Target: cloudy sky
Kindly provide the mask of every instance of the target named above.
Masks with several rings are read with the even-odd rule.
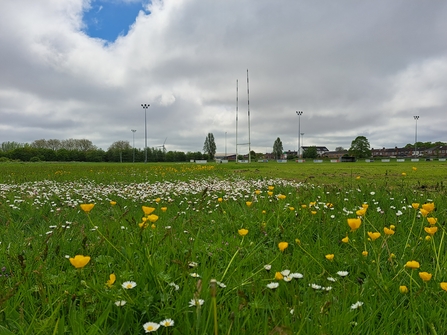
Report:
[[[2,1],[0,15],[0,141],[32,142],[37,139],[89,139],[97,146],[106,150],[114,141],[133,141],[131,129],[135,129],[135,147],[144,148],[145,131],[143,102],[151,105],[147,110],[147,140],[149,148],[161,145],[166,140],[166,150],[201,151],[207,133],[214,133],[218,152],[235,152],[236,122],[236,105],[239,111],[238,143],[248,143],[247,69],[249,74],[249,96],[251,148],[257,152],[271,151],[275,138],[280,137],[285,150],[296,150],[298,142],[298,127],[303,134],[301,145],[325,146],[332,150],[339,146],[349,148],[355,136],[366,136],[373,148],[401,146],[414,142],[416,133],[415,115],[421,116],[417,122],[418,141],[447,141],[447,1],[376,0],[372,1],[329,0],[153,0],[15,0]],[[241,145],[238,152],[248,152],[248,147]],[[238,104],[236,104],[236,84],[238,80]],[[299,118],[295,111],[304,111]]]

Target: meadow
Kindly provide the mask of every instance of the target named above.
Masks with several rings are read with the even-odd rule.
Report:
[[[163,334],[259,334],[278,335],[303,334],[447,334],[447,258],[445,246],[447,195],[444,183],[447,173],[446,162],[313,163],[190,164],[1,163],[0,171],[0,334],[141,334],[153,332]]]

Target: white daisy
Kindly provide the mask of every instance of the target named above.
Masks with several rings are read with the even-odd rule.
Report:
[[[174,325],[174,321],[171,319],[166,319],[162,321],[161,320],[160,325],[161,325],[165,327],[169,327]]]
[[[199,274],[195,273],[192,273],[189,275],[195,278],[200,278],[201,276]]]
[[[160,326],[160,324],[152,322],[148,322],[144,324],[143,327],[146,333],[153,332],[157,330]]]
[[[300,279],[304,277],[303,276],[301,273],[290,273],[290,274],[289,276],[296,279]]]
[[[344,277],[348,275],[350,273],[347,271],[338,271],[337,274],[342,277]]]
[[[357,309],[363,305],[363,302],[359,301],[355,302],[357,303],[352,304],[350,308],[353,310]]]
[[[276,282],[272,282],[272,283],[267,284],[267,287],[271,289],[276,289],[279,285],[280,284]]]
[[[281,271],[281,274],[284,276],[288,276],[290,274],[290,270],[286,269],[286,270]]]
[[[127,302],[123,300],[118,300],[120,301],[115,301],[115,305],[120,307],[125,305]]]
[[[191,299],[189,303],[189,307],[197,307],[203,305],[204,301],[203,299]]]
[[[270,271],[271,269],[271,265],[269,264],[265,264],[267,265],[264,265],[265,270]]]
[[[136,282],[132,281],[127,281],[123,283],[122,286],[125,289],[131,289],[135,287],[136,286],[137,286]]]

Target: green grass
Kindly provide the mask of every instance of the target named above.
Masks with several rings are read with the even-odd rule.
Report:
[[[183,334],[443,334],[447,332],[445,323],[447,294],[439,284],[447,281],[445,244],[446,196],[444,184],[446,165],[443,161],[409,163],[269,163],[204,165],[184,164],[85,164],[8,163],[0,165],[0,334],[144,334],[143,323],[174,319],[174,327],[160,327],[155,333]],[[351,231],[346,219],[355,217],[363,204],[369,205],[359,230]],[[91,260],[84,268],[75,269],[67,258],[76,255],[90,256]],[[435,209],[424,218],[412,203],[435,203]],[[145,225],[142,206],[153,207],[158,219]],[[285,270],[304,275],[289,281],[275,279],[275,274]],[[437,218],[437,232],[429,239],[424,228],[430,227],[427,217]],[[80,203],[95,203],[93,210],[88,214],[81,211]],[[404,266],[410,260],[418,261],[421,268],[412,270]],[[216,287],[215,299],[210,283],[213,278],[225,285]],[[204,305],[189,307],[190,299],[204,299]],[[124,289],[120,284],[132,280],[138,285],[131,289]],[[419,275],[420,271],[432,274],[431,280],[425,283]],[[380,232],[381,236],[373,242],[367,232]],[[106,284],[113,272],[117,281],[109,288]],[[383,227],[393,227],[394,235],[385,235]],[[288,246],[282,253],[278,247],[279,242],[288,242]],[[241,237],[237,231],[242,228],[249,230],[247,235]],[[406,286],[409,293],[400,293],[399,286]],[[276,289],[267,288],[269,283],[279,283]],[[344,278],[338,275],[339,270],[349,272]],[[125,306],[115,306],[116,301],[126,301]],[[334,254],[333,261],[326,258],[327,254]],[[364,303],[357,308],[350,308],[358,302]],[[269,272],[263,267],[271,264]]]

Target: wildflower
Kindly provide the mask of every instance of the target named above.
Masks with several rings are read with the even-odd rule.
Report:
[[[419,275],[421,279],[425,282],[427,282],[431,280],[432,276],[433,275],[427,272],[419,272]]]
[[[90,256],[77,255],[73,258],[69,258],[70,263],[76,268],[82,268],[88,264],[91,258],[90,257]]]
[[[341,240],[343,243],[348,243],[349,241],[349,237],[347,236]]]
[[[368,209],[364,208],[363,208],[356,211],[356,213],[357,216],[364,216],[366,214],[366,210]]]
[[[425,232],[432,236],[437,232],[438,228],[439,227],[424,227]]]
[[[301,206],[303,209],[307,208],[307,205],[306,204],[302,204]]]
[[[326,207],[328,208],[332,208],[335,206],[331,203],[326,203]]]
[[[161,320],[160,325],[161,325],[165,327],[175,326],[174,325],[174,321],[171,319],[166,319],[162,321]]]
[[[405,172],[404,172],[402,172],[402,176],[404,176],[405,178],[406,174]]]
[[[426,217],[429,213],[428,211],[422,208],[422,209],[419,210],[419,213],[424,217]]]
[[[127,281],[123,283],[122,286],[125,289],[131,289],[137,286],[136,282],[132,281]]]
[[[295,242],[299,245],[301,243],[299,239],[297,239],[299,238],[295,239]]]
[[[139,223],[139,227],[143,229],[147,228],[148,226],[148,224],[144,222],[140,222],[142,223]]]
[[[425,238],[426,241],[430,241],[431,240],[431,236],[429,235],[428,234]]]
[[[428,221],[430,225],[435,225],[437,222],[437,218],[432,217],[428,217],[427,220]]]
[[[111,275],[110,273],[109,279],[106,284],[109,288],[110,287],[115,283],[116,279],[116,275],[112,273]]]
[[[417,168],[416,167],[412,167],[413,172],[414,171],[417,171]]]
[[[115,301],[115,302],[114,304],[119,307],[120,307],[124,306],[127,302],[124,300],[118,300],[120,301]]]
[[[289,248],[288,247],[288,242],[280,242],[278,245],[278,247],[282,253],[285,249]]]
[[[110,205],[113,206],[115,206],[117,204],[116,201],[110,201]]]
[[[363,304],[363,302],[359,301],[355,302],[357,303],[352,304],[350,308],[353,310],[360,308]]]
[[[249,231],[246,229],[239,229],[238,232],[240,236],[244,236],[248,234]]]
[[[303,274],[299,273],[291,273],[288,275],[292,278],[297,279],[301,279],[303,278]]]
[[[326,254],[325,257],[326,259],[332,261],[334,258],[334,254]]]
[[[290,274],[290,270],[286,269],[286,270],[281,271],[281,274],[284,276],[288,276]]]
[[[357,175],[356,180],[358,180],[362,177],[358,176]]]
[[[283,200],[286,199],[286,196],[281,194],[278,194],[277,197],[279,200]]]
[[[311,211],[312,216],[313,215],[316,215],[317,213],[317,211]]]
[[[189,302],[189,307],[198,307],[202,305],[203,305],[204,301],[203,299],[191,299]]]
[[[226,288],[227,287],[224,283],[217,281],[217,283],[216,281],[217,285],[221,287],[222,288]]]
[[[190,276],[196,278],[200,278],[201,276],[199,274],[195,273],[191,273]]]
[[[447,282],[441,282],[440,285],[441,288],[445,291],[447,291]]]
[[[289,209],[290,211],[294,211],[296,209],[294,207],[290,206]]]
[[[266,271],[270,271],[271,269],[271,265],[270,264],[266,264],[265,266],[264,264],[264,267]]]
[[[284,276],[283,280],[286,282],[290,282],[293,278],[293,276],[292,278],[289,274],[288,276]]]
[[[415,269],[419,268],[420,266],[419,262],[415,261],[408,261],[405,265],[406,268]]]
[[[154,214],[151,214],[147,216],[147,221],[150,221],[152,223],[156,222],[159,218],[158,216]]]
[[[429,213],[433,211],[435,207],[434,203],[432,202],[430,203],[426,203],[422,205],[422,209],[426,210]]]
[[[419,203],[412,203],[412,205],[411,205],[413,209],[418,209],[420,205]]]
[[[145,215],[147,216],[151,214],[151,213],[155,211],[155,208],[146,206],[142,206],[142,209]]]
[[[332,282],[336,282],[336,279],[332,277],[328,277],[327,280]]]
[[[217,199],[218,202],[222,202],[223,200],[221,197]]]
[[[81,209],[86,213],[88,213],[92,210],[95,205],[96,204],[80,204]]]
[[[143,327],[146,333],[153,332],[157,330],[160,326],[160,324],[152,322],[148,322],[144,324]]]
[[[284,276],[280,273],[282,272],[276,272],[275,275],[274,279],[275,278],[277,280],[283,280]]]
[[[274,186],[268,186],[268,190],[271,191],[275,190],[274,189]]]
[[[247,201],[246,203],[247,207],[249,207],[253,204],[252,203],[251,201]]]
[[[361,223],[361,219],[359,218],[349,218],[348,217],[347,222],[351,229],[351,231],[355,231],[360,227]]]
[[[269,289],[276,289],[279,285],[279,283],[275,282],[273,282],[266,285]]]
[[[151,229],[156,229],[156,225],[154,223],[151,225]]]
[[[396,226],[395,228],[395,225],[390,225],[390,229],[395,230]]]
[[[255,190],[255,194],[258,195],[262,192],[259,190]]]
[[[167,210],[167,207],[161,207],[161,211],[164,212],[168,211]]]
[[[268,196],[272,196],[273,194],[273,192],[269,191],[267,192]]]
[[[342,277],[344,277],[348,275],[350,273],[347,271],[338,271],[337,274]]]
[[[399,289],[399,291],[404,294],[407,293],[408,293],[409,289],[408,291],[408,287],[403,285],[404,286],[400,286]]]
[[[321,286],[314,283],[308,285],[310,286],[310,287],[316,290],[318,290],[322,288]]]
[[[366,257],[368,256],[368,251],[363,251],[362,254],[365,258]]]
[[[159,203],[161,200],[161,198],[156,198],[155,201],[157,203]]]
[[[178,291],[180,287],[178,286],[180,285],[178,285],[173,282],[172,282],[168,284],[169,286],[174,287],[175,290]]]
[[[188,266],[192,268],[194,268],[198,266],[198,263],[193,261],[192,261],[188,263]]]
[[[262,210],[262,214],[266,214],[266,210]]]
[[[387,235],[392,235],[396,232],[395,231],[389,228],[385,227],[384,228],[384,233]]]
[[[378,232],[369,232],[367,233],[371,240],[374,241],[380,237],[382,235]]]

